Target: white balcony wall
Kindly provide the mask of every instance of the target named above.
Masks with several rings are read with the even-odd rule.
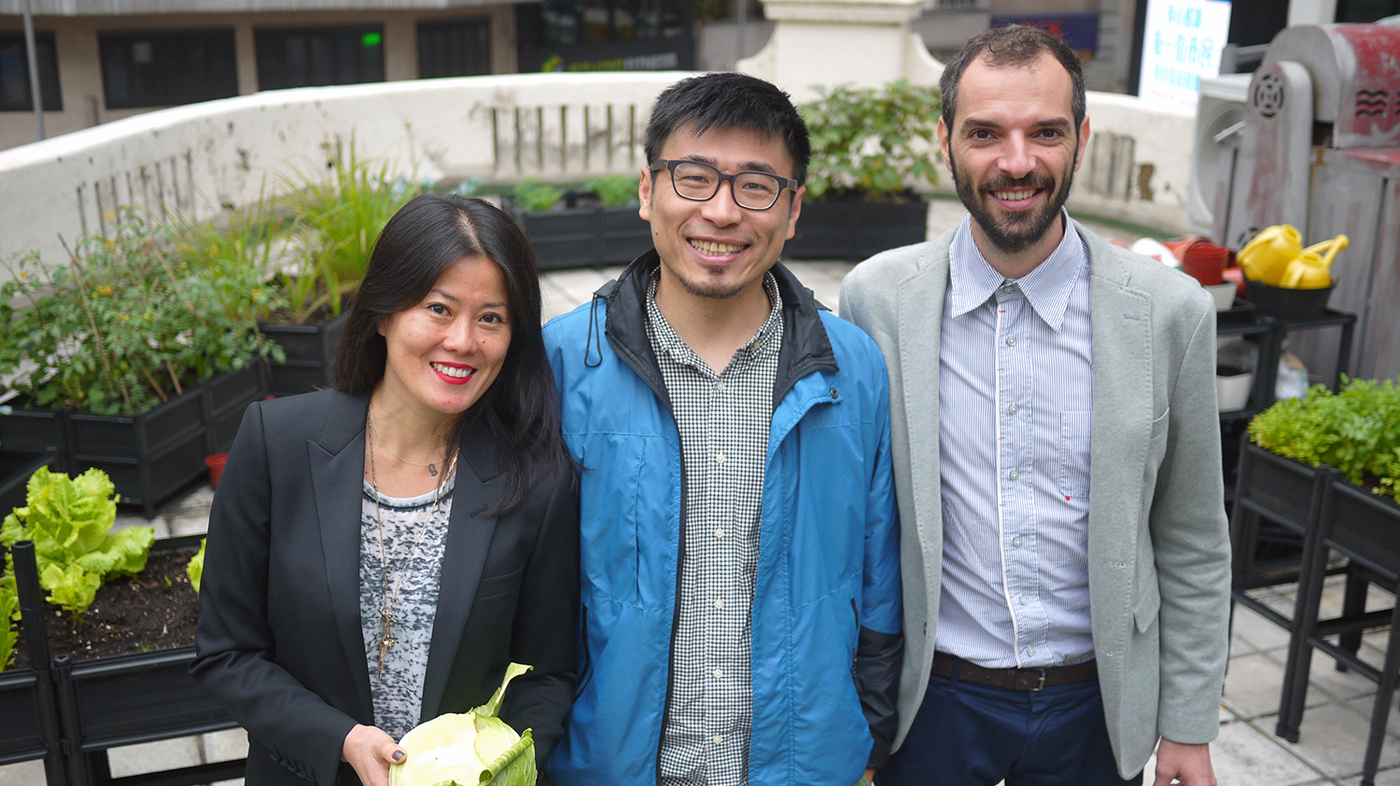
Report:
[[[536,74],[474,77],[274,91],[151,112],[0,152],[0,183],[7,198],[0,202],[0,261],[18,252],[37,250],[48,261],[63,261],[79,235],[106,233],[116,206],[137,205],[155,213],[207,217],[285,188],[288,178],[325,169],[332,146],[353,144],[358,156],[387,164],[394,173],[416,179],[479,177],[496,181],[515,181],[527,176],[556,181],[575,181],[598,175],[639,172],[645,123],[656,94],[684,74],[654,72],[630,74]],[[10,273],[0,264],[0,278]]]

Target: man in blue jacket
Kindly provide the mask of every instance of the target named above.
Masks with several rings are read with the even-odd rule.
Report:
[[[898,537],[891,473],[887,373],[879,350],[862,331],[828,314],[777,259],[799,216],[810,149],[805,125],[785,94],[763,80],[728,72],[682,80],[659,95],[648,128],[639,189],[641,217],[651,223],[655,250],[641,256],[579,308],[546,326],[546,341],[561,395],[563,432],[581,472],[582,614],[580,691],[563,740],[548,765],[559,786],[614,786],[618,784],[850,786],[886,758],[895,728],[894,706],[902,651]]]

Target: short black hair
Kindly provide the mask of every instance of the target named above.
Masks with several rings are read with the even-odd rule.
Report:
[[[781,138],[794,164],[793,178],[804,184],[811,155],[810,143],[807,126],[786,93],[765,80],[733,72],[717,72],[684,79],[666,88],[657,98],[647,127],[644,149],[648,163],[658,159],[662,148],[671,135],[687,123],[693,123],[693,133],[698,135],[714,128],[736,128],[753,130],[764,136]]]
[[[456,445],[477,418],[485,421],[507,474],[506,487],[496,513],[517,507],[542,473],[571,465],[560,431],[557,392],[543,342],[538,267],[534,252],[518,226],[505,212],[480,199],[426,193],[413,199],[391,217],[376,240],[365,276],[353,298],[338,353],[335,388],[348,394],[369,395],[385,374],[388,347],[378,328],[385,318],[421,303],[446,269],[464,257],[485,258],[496,264],[505,278],[511,334],[509,346],[499,376],[457,422]]]
[[[1086,115],[1086,91],[1082,69],[1079,58],[1063,39],[1038,27],[1027,25],[1007,25],[988,30],[970,39],[958,53],[947,63],[940,79],[940,91],[942,99],[942,119],[950,132],[954,127],[960,80],[968,66],[983,56],[991,67],[1025,66],[1035,62],[1044,53],[1049,52],[1068,73],[1072,82],[1072,110],[1076,134]]]

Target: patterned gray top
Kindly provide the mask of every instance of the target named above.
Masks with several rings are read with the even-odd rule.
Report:
[[[422,705],[422,694],[438,596],[441,562],[451,507],[455,475],[444,483],[442,490],[403,500],[380,494],[378,507],[368,481],[363,486],[360,585],[362,628],[369,671],[376,726],[397,740],[418,724]],[[393,609],[392,646],[388,648],[380,674],[379,659],[386,576],[388,593],[392,599],[403,572]],[[384,550],[389,566],[387,575],[381,555],[378,514],[383,513]],[[439,492],[443,495],[435,513],[432,505]],[[424,530],[424,523],[430,514],[434,517]],[[404,563],[412,552],[411,561],[404,572]],[[415,550],[413,542],[423,534]]]

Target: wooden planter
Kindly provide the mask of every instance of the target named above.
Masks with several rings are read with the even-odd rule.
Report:
[[[203,457],[228,448],[246,406],[266,395],[267,384],[262,364],[252,363],[246,369],[205,379],[174,398],[144,412],[125,416],[107,416],[63,410],[14,410],[8,415],[0,415],[0,436],[10,450],[9,433],[19,431],[18,448],[54,449],[60,471],[76,474],[95,466],[110,475],[123,504],[141,505],[146,519],[154,518],[156,505],[205,472]]]
[[[193,646],[75,662],[67,653],[58,653],[49,661],[44,631],[32,547],[26,550],[15,544],[15,570],[25,616],[26,643],[31,664],[43,664],[39,669],[0,675],[0,741],[0,763],[42,757],[51,750],[61,755],[61,767],[49,767],[48,786],[78,786],[109,781],[106,754],[108,748],[201,734],[236,727],[236,723],[218,703],[201,689],[187,671],[194,652]],[[202,783],[242,777],[243,760],[193,767],[161,773],[159,783],[172,786]],[[200,535],[157,540],[151,551],[197,546]],[[46,745],[41,731],[49,726],[56,730],[57,745]],[[52,691],[53,700],[43,701],[44,690]],[[33,682],[33,698],[23,691]]]
[[[858,262],[882,251],[925,241],[927,236],[928,204],[922,201],[906,203],[874,203],[839,200],[823,202],[804,201],[794,237],[786,242],[782,256],[786,259],[835,259]]]
[[[650,225],[639,218],[637,205],[614,207],[594,207],[523,213],[519,214],[519,220],[536,253],[540,270],[626,264],[652,248]]]
[[[312,325],[284,325],[261,323],[260,330],[264,336],[278,344],[285,351],[285,362],[269,364],[268,388],[271,394],[277,396],[292,395],[330,387],[334,381],[334,368],[339,345],[349,313],[344,311],[332,319]]]

